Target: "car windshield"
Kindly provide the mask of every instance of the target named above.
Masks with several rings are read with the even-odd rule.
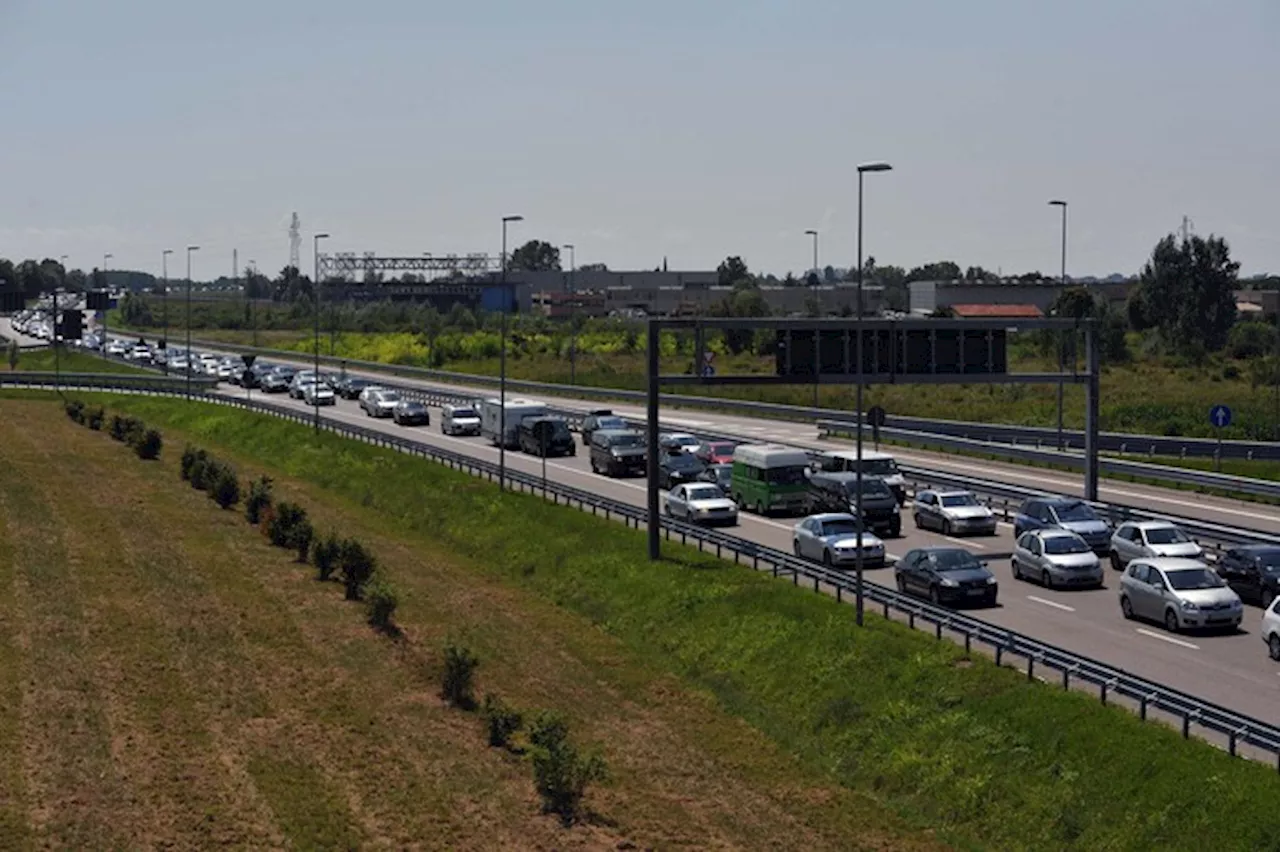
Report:
[[[956,495],[945,495],[941,497],[941,505],[944,507],[971,507],[980,505],[976,498],[970,494],[958,494]]]
[[[402,403],[402,408],[407,411],[421,411],[425,410],[425,406],[423,403],[415,401],[407,401]]]
[[[877,459],[873,460],[863,459],[863,472],[875,475],[891,475],[897,473],[896,462],[892,459]]]
[[[940,572],[947,572],[977,569],[982,567],[980,561],[969,552],[961,550],[942,550],[931,552],[928,556],[928,561],[933,569]]]
[[[540,430],[547,434],[548,439],[562,439],[570,435],[570,432],[567,425],[564,421],[556,420],[551,421],[545,421]]]
[[[699,444],[699,442],[697,438],[691,435],[676,435],[670,437],[667,441],[673,445],[680,446],[693,446]]]
[[[691,488],[687,490],[687,498],[690,500],[703,500],[720,499],[723,495],[719,488],[713,485],[701,486]]]
[[[823,523],[821,529],[821,536],[826,537],[844,535],[851,535],[859,533],[859,524],[852,518],[829,521]]]
[[[1089,546],[1082,540],[1074,536],[1054,536],[1043,539],[1045,553],[1055,555],[1077,554],[1090,552]]]
[[[805,476],[806,466],[786,467],[773,468],[763,471],[767,483],[775,485],[791,485],[802,484],[806,482]]]
[[[398,393],[390,391],[379,392],[378,396],[381,401],[393,403],[401,401]]]
[[[464,408],[453,409],[452,416],[454,419],[469,418],[479,418],[474,409]]]
[[[714,442],[707,446],[709,454],[713,455],[722,456],[731,455],[736,445],[732,443],[724,442]]]
[[[667,466],[673,469],[693,469],[700,468],[701,464],[695,457],[685,454],[669,456],[666,462]]]
[[[1220,588],[1226,585],[1216,572],[1205,568],[1196,568],[1168,571],[1164,572],[1170,586],[1176,590],[1196,590]]]
[[[1189,543],[1191,539],[1177,527],[1159,527],[1146,530],[1146,535],[1148,543],[1154,545],[1177,544]]]
[[[635,433],[628,433],[611,437],[609,441],[609,446],[619,448],[631,448],[643,446],[643,436]]]
[[[621,429],[626,427],[625,421],[622,418],[614,416],[608,416],[606,417],[600,417],[596,422],[596,428],[601,430],[608,429]]]
[[[1280,550],[1269,550],[1258,553],[1258,559],[1262,567],[1267,573],[1280,574]]]
[[[888,486],[882,481],[878,479],[864,479],[862,482],[862,494],[865,496],[886,496],[893,497],[892,493]],[[845,490],[848,494],[852,495],[857,493],[857,484],[855,480],[849,480],[846,484]]]
[[[1093,521],[1097,519],[1093,511],[1087,504],[1078,501],[1056,505],[1055,510],[1059,521],[1064,522]]]

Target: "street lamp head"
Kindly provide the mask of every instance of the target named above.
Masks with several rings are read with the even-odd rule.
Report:
[[[861,173],[866,172],[877,172],[888,171],[893,168],[889,163],[882,161],[872,161],[857,165],[857,171]]]
[[[323,239],[331,238],[328,233],[320,233],[313,236],[316,241]]]
[[[804,231],[804,235],[814,236],[818,236],[818,231],[814,229],[809,229]]]
[[[172,254],[174,250],[166,249],[162,251],[162,256],[166,256]]]
[[[186,250],[189,252],[199,250],[200,247],[195,245],[189,245]]]
[[[575,246],[572,244],[563,244],[562,248],[566,249],[567,250],[571,250],[571,251],[575,249]]]
[[[521,215],[512,215],[510,216],[505,216],[501,219],[504,223],[511,222],[519,222],[524,220],[524,217]]]
[[[1068,203],[1064,200],[1054,199],[1047,202],[1051,206],[1057,206],[1066,207]]]

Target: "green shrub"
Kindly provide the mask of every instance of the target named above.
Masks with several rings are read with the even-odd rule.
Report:
[[[510,739],[520,728],[523,722],[522,714],[508,705],[500,698],[491,694],[486,694],[481,709],[481,715],[485,723],[490,747],[507,747],[510,743]]]
[[[213,499],[216,484],[230,468],[227,464],[212,456],[206,456],[198,461],[193,469],[192,486],[206,492]]]
[[[149,428],[144,430],[131,441],[131,445],[140,459],[147,460],[155,459],[159,457],[163,444],[162,435],[158,429]]]
[[[105,417],[105,409],[101,406],[93,406],[85,409],[85,423],[91,430],[100,431],[103,425]]]
[[[360,600],[363,589],[376,570],[376,559],[357,539],[349,538],[342,541],[339,549],[338,566],[342,574],[346,600]]]
[[[245,518],[248,523],[257,526],[261,521],[265,510],[272,506],[273,498],[272,480],[264,475],[250,483],[247,498],[245,502]]]
[[[212,484],[210,495],[223,510],[229,509],[238,503],[241,498],[241,491],[238,478],[231,466],[223,465],[219,471],[216,479]]]
[[[384,578],[376,576],[364,587],[364,600],[368,622],[378,630],[389,631],[392,627],[392,617],[398,605],[398,594],[394,586]]]
[[[109,420],[109,433],[113,439],[122,442],[128,442],[133,434],[144,426],[139,419],[131,416],[124,416],[114,413]]]
[[[314,536],[314,528],[310,521],[305,519],[300,523],[295,525],[292,532],[291,543],[297,554],[297,562],[306,564]]]
[[[342,544],[334,532],[330,532],[327,537],[321,538],[317,537],[312,546],[312,561],[316,568],[317,581],[325,582],[329,581],[337,567]]]
[[[451,643],[444,648],[444,668],[441,681],[441,697],[454,706],[466,710],[474,709],[475,705],[473,690],[474,674],[480,660],[465,647]]]
[[[267,526],[268,537],[272,544],[278,547],[296,549],[301,535],[304,529],[308,546],[312,535],[311,526],[305,509],[293,503],[283,501],[276,505],[274,514]]]
[[[79,423],[84,423],[84,403],[79,400],[66,400],[64,403],[64,409],[68,417],[73,421]]]
[[[145,424],[139,418],[126,418],[125,429],[124,442],[136,451],[137,447],[144,441],[148,430]]]
[[[190,444],[186,444],[183,449],[180,461],[180,474],[183,481],[191,481],[192,473],[197,458],[200,451]]]
[[[580,816],[581,802],[588,784],[607,778],[607,769],[602,757],[598,753],[583,754],[569,741],[567,724],[560,715],[550,712],[542,712],[533,722],[530,729],[530,738],[536,789],[542,798],[544,812],[557,814],[565,825],[571,824]]]

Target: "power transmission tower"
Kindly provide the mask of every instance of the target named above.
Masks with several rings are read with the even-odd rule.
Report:
[[[300,269],[301,232],[299,216],[295,211],[292,215],[289,231],[290,248],[289,259],[289,265],[295,269]]]

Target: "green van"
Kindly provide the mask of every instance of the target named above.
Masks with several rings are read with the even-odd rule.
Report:
[[[807,472],[809,468],[809,457],[804,451],[779,445],[764,444],[760,445],[742,445],[734,448],[731,481],[731,496],[741,509],[748,509],[762,515],[774,512],[803,514],[807,506]]]

